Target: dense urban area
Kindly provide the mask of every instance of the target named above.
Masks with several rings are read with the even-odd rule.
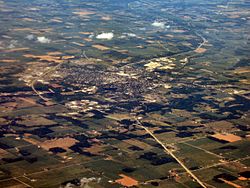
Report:
[[[127,187],[150,188],[154,187],[165,188],[245,188],[250,186],[250,91],[250,47],[249,43],[250,29],[250,1],[244,0],[84,0],[0,0],[0,163],[0,187],[7,188],[55,188],[73,188],[77,187],[90,188],[116,188]]]

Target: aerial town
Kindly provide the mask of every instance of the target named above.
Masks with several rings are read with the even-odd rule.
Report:
[[[0,162],[0,187],[7,188],[166,188],[246,188],[250,186],[250,47],[249,43],[250,29],[250,2],[246,0],[164,0],[44,0],[0,0]]]

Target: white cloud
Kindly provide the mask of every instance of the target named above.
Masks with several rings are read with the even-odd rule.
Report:
[[[102,33],[96,36],[97,39],[110,40],[114,37],[114,35],[111,31],[110,33]]]
[[[130,38],[135,37],[137,36],[137,35],[133,33],[124,33],[118,38],[122,39],[132,37]]]
[[[51,41],[51,40],[43,36],[41,37],[37,37],[37,41],[41,43],[50,43]]]
[[[14,44],[10,44],[8,47],[8,48],[12,49],[10,48],[15,48],[15,45]]]
[[[121,35],[121,36],[117,38],[122,39],[128,38],[124,35]]]
[[[157,27],[162,29],[165,28],[165,23],[160,21],[154,21],[152,24],[152,26]]]
[[[26,39],[31,40],[35,39],[34,38],[34,35],[30,34],[31,35],[27,35],[26,38]]]
[[[9,45],[8,48],[16,48],[18,46],[19,42],[16,40],[11,40]]]
[[[127,33],[127,36],[132,37],[136,37],[137,35],[133,33]]]

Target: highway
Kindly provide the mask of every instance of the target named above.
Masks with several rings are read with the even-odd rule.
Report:
[[[140,121],[136,118],[135,119],[136,123],[137,121],[137,126],[138,126],[143,129],[154,138],[155,141],[161,145],[167,154],[168,154],[176,160],[185,170],[195,181],[196,179],[196,182],[200,184],[201,187],[206,188],[208,187],[200,180],[199,179],[199,178],[190,171],[180,159],[178,159],[178,157],[174,155],[174,153],[163,144],[150,130],[142,125]]]
[[[42,74],[42,75],[35,79],[31,82],[31,87],[34,92],[44,101],[49,101],[50,99],[44,97],[39,93],[40,92],[36,90],[35,85],[39,79],[42,79],[47,75],[51,74],[53,72],[63,64],[64,63],[59,63],[59,64],[50,69]]]
[[[165,152],[175,159],[185,170],[201,187],[206,188],[208,187],[194,174],[188,169],[185,165],[171,150],[166,147],[164,143],[163,143],[147,128],[143,126],[139,120],[135,117],[135,121],[137,122],[137,126],[138,126],[143,129],[150,135],[154,138],[154,140],[162,146]],[[45,72],[40,76],[32,81],[31,86],[32,90],[44,101],[49,101],[50,99],[44,97],[36,90],[35,85],[39,79],[41,79],[50,74],[59,68],[63,63],[59,63],[59,64],[55,66],[49,70]],[[207,41],[203,36],[196,33],[202,40],[202,41],[196,49],[201,48]],[[195,55],[190,55],[186,57],[189,58],[190,58],[194,56]],[[84,52],[84,56],[87,60],[89,58],[87,57]],[[185,52],[182,54],[188,53],[190,52]],[[164,47],[163,44],[162,47]],[[123,65],[126,66],[128,65]],[[194,49],[193,51],[195,51]],[[179,53],[178,55],[180,55]],[[131,65],[130,63],[129,65]]]

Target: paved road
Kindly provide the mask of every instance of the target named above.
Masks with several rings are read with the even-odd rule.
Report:
[[[151,135],[157,143],[158,143],[164,148],[165,152],[175,159],[186,171],[195,181],[196,179],[196,182],[200,184],[201,187],[206,188],[208,187],[195,175],[184,165],[186,164],[183,164],[181,160],[177,159],[179,158],[175,156],[172,151],[165,146],[150,130],[142,125],[140,121],[136,118],[135,119],[139,127],[144,129],[147,133]]]
[[[40,76],[32,81],[31,86],[32,90],[43,100],[45,101],[49,101],[51,99],[46,98],[41,95],[39,91],[36,90],[35,86],[38,80],[41,79],[42,79],[46,76],[47,76],[57,70],[57,68],[58,68],[64,63],[60,63],[57,65],[45,72]]]

